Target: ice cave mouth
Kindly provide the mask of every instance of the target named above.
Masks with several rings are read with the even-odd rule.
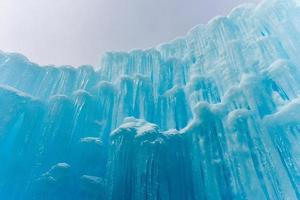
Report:
[[[103,58],[98,70],[91,66],[71,67],[39,66],[21,55],[0,52],[0,199],[12,200],[27,199],[59,200],[64,199],[150,200],[255,199],[300,199],[300,152],[299,147],[300,135],[300,13],[299,0],[265,0],[257,6],[241,6],[235,9],[226,17],[218,17],[204,25],[196,26],[185,36],[155,48],[128,52],[108,52]]]

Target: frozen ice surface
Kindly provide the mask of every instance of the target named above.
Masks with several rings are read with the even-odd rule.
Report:
[[[39,66],[20,54],[0,52],[0,199],[12,200],[27,199],[59,200],[74,199],[141,200],[264,199],[300,199],[300,20],[299,1],[287,0],[265,0],[257,6],[249,4],[237,7],[227,16],[216,17],[207,24],[197,25],[185,36],[150,49],[127,52],[109,52],[104,55],[97,71],[91,66],[71,67]]]

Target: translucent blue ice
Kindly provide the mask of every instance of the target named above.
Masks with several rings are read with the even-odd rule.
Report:
[[[226,17],[216,17],[207,24],[196,26],[185,36],[151,49],[126,52],[110,52],[105,54],[97,71],[92,66],[70,67],[39,66],[20,54],[0,52],[0,200],[66,200],[70,199],[145,200],[290,199],[300,199],[300,3],[292,0],[267,0],[257,6],[246,5],[236,8]]]

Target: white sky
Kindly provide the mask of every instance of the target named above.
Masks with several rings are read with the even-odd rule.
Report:
[[[76,66],[84,64],[88,64],[97,65],[101,55],[106,51],[117,50],[123,50],[128,51],[134,48],[145,48],[155,46],[162,42],[166,42],[173,39],[178,36],[185,35],[188,30],[200,23],[205,23],[214,16],[228,14],[233,7],[245,2],[251,2],[256,3],[260,0],[0,0],[0,50],[11,52],[18,52],[23,54],[33,61],[43,65],[48,64],[62,65],[67,64]]]

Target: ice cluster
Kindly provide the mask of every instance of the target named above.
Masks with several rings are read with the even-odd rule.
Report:
[[[62,200],[73,199],[138,200],[267,199],[300,199],[300,3],[295,0],[266,0],[256,6],[249,4],[235,8],[227,17],[215,17],[208,24],[196,26],[185,36],[151,49],[122,52],[110,52],[105,54],[97,70],[91,66],[72,67],[39,66],[20,54],[0,52],[0,199],[11,200]]]

